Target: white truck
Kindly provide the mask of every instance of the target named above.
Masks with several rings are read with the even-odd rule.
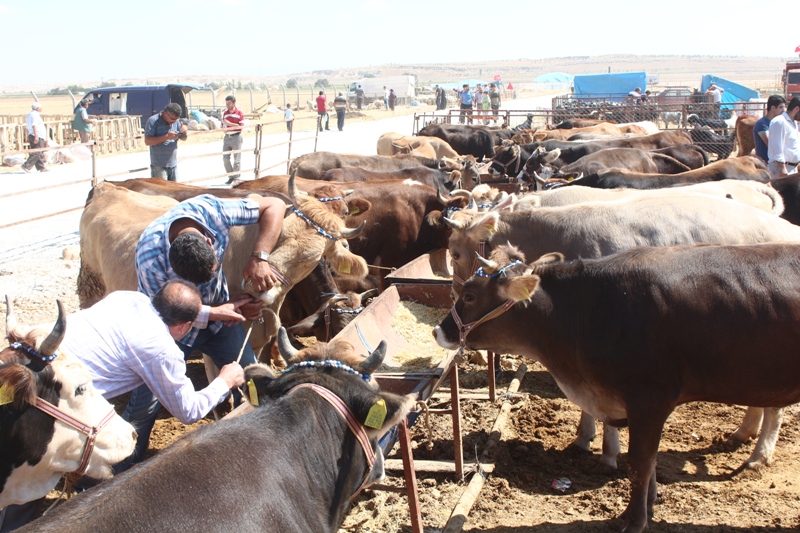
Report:
[[[415,76],[404,75],[402,76],[394,76],[363,78],[350,84],[347,91],[348,101],[355,102],[355,92],[360,84],[364,92],[364,104],[368,104],[376,100],[383,100],[384,96],[384,86],[388,89],[393,89],[399,100],[404,99],[408,99],[409,101],[415,97]]]

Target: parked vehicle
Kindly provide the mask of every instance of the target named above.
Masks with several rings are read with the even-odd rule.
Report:
[[[188,118],[188,112],[186,102],[186,94],[195,89],[200,90],[204,88],[200,86],[184,84],[170,84],[168,85],[157,85],[109,87],[94,89],[87,93],[84,97],[90,101],[87,111],[89,115],[138,115],[142,117],[142,127],[149,118],[162,110],[169,103],[178,103],[182,109],[182,118]]]
[[[398,99],[415,97],[415,77],[406,75],[404,76],[395,76],[364,78],[351,83],[348,88],[347,93],[347,98],[351,101],[355,102],[355,92],[359,84],[364,91],[365,101],[365,105],[375,100],[383,100],[384,96],[384,86],[389,89],[393,89]]]
[[[663,105],[678,105],[692,103],[691,99],[693,94],[692,88],[687,87],[669,87],[657,93],[653,99],[656,104]]]
[[[795,96],[800,96],[800,60],[792,60],[787,62],[782,78],[784,88],[784,92],[788,101]]]

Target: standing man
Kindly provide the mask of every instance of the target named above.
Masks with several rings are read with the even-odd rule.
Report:
[[[230,184],[240,177],[240,169],[241,153],[238,152],[233,154],[234,163],[231,166],[231,154],[226,152],[236,151],[241,150],[243,139],[241,134],[244,117],[243,113],[235,106],[236,98],[232,95],[228,95],[225,99],[226,108],[222,116],[223,125],[226,131],[223,143],[223,162],[227,173],[238,172],[228,177],[227,183]]]
[[[469,115],[468,124],[472,124],[472,119],[473,95],[469,88],[469,84],[464,84],[461,91],[454,89],[452,89],[458,93],[460,101],[460,110],[459,123],[463,124],[465,121],[465,115]]]
[[[329,132],[329,116],[327,112],[326,103],[326,98],[323,91],[321,89],[318,96],[316,100],[318,115],[318,127],[320,132],[323,131],[322,125],[322,121],[323,115],[325,118],[325,130]]]
[[[439,97],[437,101],[439,110],[445,110],[447,107],[447,97],[445,89],[443,87],[439,87]]]
[[[178,278],[197,285],[203,304],[197,317],[176,342],[186,358],[195,348],[207,354],[220,369],[236,360],[242,350],[241,367],[255,363],[255,356],[241,324],[245,319],[255,320],[261,317],[261,301],[244,294],[231,299],[221,263],[228,245],[230,227],[258,223],[259,233],[254,249],[243,274],[244,279],[250,281],[255,292],[268,291],[275,284],[275,276],[267,262],[281,232],[285,205],[280,199],[269,197],[250,197],[242,199],[221,199],[211,195],[202,195],[182,202],[154,221],[144,230],[136,247],[135,261],[139,291],[152,297],[169,281]],[[133,390],[123,417],[136,428],[140,435],[150,433],[158,413],[158,400],[145,384]],[[132,462],[143,461],[144,455],[134,458]],[[234,392],[234,404],[242,399]]]
[[[31,104],[31,110],[26,117],[26,127],[28,138],[28,143],[31,149],[42,148],[46,147],[47,130],[41,117],[42,106],[38,101]],[[39,172],[47,172],[44,162],[44,152],[31,152],[26,161],[22,164],[22,168],[26,173],[30,173],[31,169],[34,165]]]
[[[359,111],[362,110],[362,107],[364,99],[364,90],[363,90],[361,85],[359,84],[356,89],[355,94],[357,108]]]
[[[346,98],[344,97],[342,92],[339,92],[333,103],[337,116],[337,126],[339,131],[343,131],[345,116],[346,111],[349,110],[349,105]]]
[[[797,173],[797,166],[800,161],[800,133],[796,122],[800,117],[800,97],[795,96],[791,99],[785,112],[777,116],[770,122],[768,151],[769,161],[768,168],[773,179]]]
[[[496,122],[499,114],[499,110],[501,103],[501,95],[494,83],[490,84],[489,99],[490,97],[490,106]]]
[[[389,91],[385,85],[383,88],[384,95],[385,109],[386,110],[388,111],[389,107]]]
[[[92,126],[97,120],[89,118],[87,110],[89,104],[88,100],[84,98],[79,103],[75,110],[75,114],[71,128],[79,133],[80,141],[82,143],[89,143]]]
[[[767,111],[764,117],[760,118],[754,125],[753,133],[756,156],[765,163],[768,163],[769,128],[771,120],[780,115],[786,110],[786,101],[784,97],[780,95],[771,95],[767,101]]]
[[[293,111],[292,111],[290,103],[287,103],[286,108],[284,112],[284,119],[286,123],[287,131],[291,136],[292,132],[294,117]]]
[[[713,81],[708,88],[706,94],[711,96],[717,116],[720,118],[721,106],[721,102],[722,94],[725,90],[716,86],[716,85]]]
[[[151,176],[177,182],[177,140],[187,140],[187,127],[179,122],[182,109],[178,103],[170,103],[160,113],[149,118],[145,126],[145,144],[150,147]]]

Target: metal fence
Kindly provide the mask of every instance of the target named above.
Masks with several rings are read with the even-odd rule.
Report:
[[[94,117],[96,121],[93,125],[92,137],[95,141],[100,154],[111,153],[141,149],[143,141],[141,134],[141,121],[139,116],[124,116],[102,115]],[[10,154],[22,152],[28,144],[25,115],[5,115],[0,117],[0,158]],[[61,146],[72,144],[77,140],[77,132],[72,129],[73,116],[44,115],[43,121],[47,130],[47,138],[53,140]]]

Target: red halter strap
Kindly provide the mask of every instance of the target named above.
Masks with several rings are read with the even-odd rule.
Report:
[[[335,408],[338,413],[344,418],[351,431],[359,442],[365,454],[369,467],[362,483],[357,490],[351,497],[351,500],[357,496],[366,486],[376,462],[376,457],[362,424],[357,420],[351,411],[343,401],[335,394],[329,390],[319,385],[308,383],[304,383],[293,387],[285,396],[293,394],[296,390],[305,388],[310,389],[319,395]]]
[[[87,469],[97,435],[114,417],[116,413],[113,407],[107,415],[95,426],[90,426],[81,422],[70,415],[62,411],[52,404],[40,398],[37,398],[35,407],[47,414],[88,436],[84,449],[81,461],[78,469],[72,473],[79,476],[84,474]]]
[[[281,282],[287,289],[292,288],[293,284],[289,279],[284,276],[285,275],[273,265],[268,263],[273,273]]]
[[[453,285],[458,285],[463,287],[466,282],[466,279],[463,279],[454,272],[453,273]],[[479,241],[478,246],[478,253],[483,257],[485,253],[485,247],[486,241]],[[477,269],[479,264],[477,258],[475,258],[472,263],[470,275],[474,274]]]
[[[479,325],[485,322],[495,318],[501,315],[510,309],[516,303],[514,300],[508,299],[506,302],[488,313],[478,320],[467,324],[463,323],[458,314],[454,305],[451,310],[452,315],[456,324],[459,329],[459,345],[461,349],[466,349],[466,338],[469,332]]]

